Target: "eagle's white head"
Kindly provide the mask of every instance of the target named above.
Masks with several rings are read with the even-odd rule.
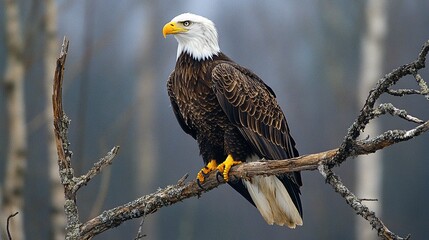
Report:
[[[183,51],[189,54],[196,60],[204,60],[209,59],[220,52],[218,41],[217,32],[214,23],[210,20],[201,16],[190,13],[184,13],[175,17],[163,27],[163,33],[164,37],[169,34],[174,34],[174,36],[178,42],[177,59]]]

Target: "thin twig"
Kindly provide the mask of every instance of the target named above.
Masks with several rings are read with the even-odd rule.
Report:
[[[388,88],[387,93],[393,96],[397,96],[401,97],[407,95],[420,95],[422,94],[421,91],[420,91],[413,89],[399,89],[395,90],[389,89]]]
[[[363,201],[367,201],[376,202],[379,200],[375,198],[359,198],[359,200],[363,202]]]
[[[137,240],[138,240],[144,237],[146,237],[146,234],[142,234],[142,230],[143,226],[146,216],[147,215],[145,214],[140,218],[142,218],[140,223],[139,226],[136,238],[134,239]],[[146,213],[147,211],[147,210],[146,208],[144,212]]]
[[[9,227],[10,221],[10,219],[16,216],[19,212],[15,212],[15,213],[8,216],[7,220],[7,224],[6,228],[8,237],[9,240],[12,240],[12,238]]]
[[[416,123],[424,123],[424,121],[416,117],[409,115],[406,110],[396,108],[393,104],[389,103],[382,103],[384,104],[380,104],[379,107],[375,108],[372,112],[375,118],[381,115],[386,115],[384,114],[388,113],[393,116],[397,116],[408,121]]]
[[[113,161],[118,152],[120,147],[119,146],[115,146],[112,150],[108,152],[106,156],[100,159],[98,162],[94,163],[94,165],[86,174],[79,177],[78,178],[75,185],[73,189],[75,192],[79,190],[82,186],[86,185],[91,179],[101,172],[102,169],[107,166],[112,164]]]
[[[426,99],[429,100],[429,88],[426,83],[421,76],[415,69],[413,72],[413,75],[421,89],[421,94],[424,95],[425,95]]]

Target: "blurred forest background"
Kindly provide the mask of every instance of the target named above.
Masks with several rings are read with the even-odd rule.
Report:
[[[131,0],[115,1],[107,0],[67,1],[8,0],[0,2],[0,77],[6,80],[10,33],[7,29],[8,6],[16,1],[18,21],[17,39],[12,40],[22,62],[23,108],[20,121],[9,117],[6,83],[0,93],[0,188],[6,191],[8,148],[11,144],[9,130],[22,120],[21,153],[24,202],[20,212],[27,239],[56,239],[52,222],[62,224],[54,205],[61,207],[61,188],[51,182],[56,178],[56,152],[52,148],[50,110],[53,71],[63,36],[67,36],[71,42],[66,66],[64,88],[64,106],[71,123],[69,135],[73,152],[72,162],[78,174],[84,173],[116,144],[121,146],[120,154],[110,168],[78,193],[78,203],[81,220],[85,221],[107,209],[130,201],[176,181],[188,172],[192,179],[203,165],[195,141],[180,129],[172,112],[166,91],[166,81],[175,64],[177,43],[173,37],[163,39],[161,32],[163,25],[180,13],[193,12],[210,18],[217,25],[221,50],[240,64],[251,69],[273,88],[284,111],[301,154],[313,153],[338,147],[362,105],[359,95],[360,78],[366,70],[362,68],[364,37],[367,33],[371,14],[380,14],[385,24],[378,50],[381,54],[379,75],[370,80],[370,88],[386,73],[415,59],[422,45],[429,37],[429,1],[387,1],[373,13],[367,1],[259,1],[237,0],[201,1]],[[144,239],[360,239],[358,224],[362,221],[317,172],[303,172],[302,198],[304,209],[304,225],[294,230],[267,225],[254,207],[226,185],[205,194],[199,199],[190,199],[147,216],[143,227]],[[414,239],[424,239],[429,225],[429,209],[426,202],[429,197],[429,133],[417,138],[382,150],[378,174],[380,181],[379,201],[373,204],[389,229],[402,236],[411,233]],[[429,118],[427,103],[420,97],[392,98],[382,99],[425,119]],[[96,239],[134,239],[141,219],[135,219],[101,235]],[[357,162],[371,160],[361,158],[349,160],[336,170],[352,191],[356,190]],[[380,119],[378,127],[382,131],[413,126],[388,116]],[[357,197],[372,198],[372,194],[364,192]],[[429,80],[429,70],[424,70],[422,76]],[[400,86],[412,86],[414,80],[409,77],[409,83]],[[365,229],[370,230],[369,224],[364,222]],[[2,213],[3,218],[11,213]]]

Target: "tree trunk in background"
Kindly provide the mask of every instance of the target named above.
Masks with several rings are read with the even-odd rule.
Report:
[[[1,211],[1,228],[4,232],[5,222],[8,216],[16,212],[20,213],[10,221],[10,231],[14,240],[20,240],[24,239],[24,225],[23,221],[24,217],[23,206],[24,199],[23,194],[24,180],[26,169],[27,147],[27,136],[25,118],[24,86],[23,82],[25,73],[23,56],[24,52],[23,42],[19,18],[19,11],[17,3],[12,0],[6,0],[4,5],[5,9],[5,21],[7,54],[6,59],[6,69],[4,79],[6,99],[9,136],[6,169]]]
[[[375,86],[376,81],[382,77],[383,69],[384,43],[387,30],[387,12],[385,0],[368,0],[365,7],[366,17],[366,27],[363,34],[361,42],[361,64],[358,90],[359,106],[362,106],[367,97],[369,90]],[[381,202],[382,180],[383,176],[382,165],[382,155],[379,151],[375,153],[367,156],[361,157],[356,161],[357,166],[356,171],[357,180],[356,182],[357,186],[356,193],[359,198],[377,198],[378,202],[365,202],[378,216],[381,216]],[[370,225],[360,217],[356,224],[356,239],[361,240],[376,239],[377,237],[372,230]],[[368,126],[362,136],[375,136],[380,133],[380,123],[378,119],[374,119]]]
[[[53,113],[51,108],[52,104],[52,90],[53,74],[55,70],[58,45],[57,38],[57,10],[55,0],[45,0],[43,25],[44,27],[44,37],[45,41],[44,58],[45,92],[45,101],[46,105],[44,115],[47,133],[47,156],[49,163],[49,174],[51,194],[51,198],[50,225],[51,223],[50,239],[55,240],[61,240],[65,238],[65,227],[66,221],[64,211],[64,190],[59,177],[57,160],[58,162],[57,152],[53,127]]]
[[[140,71],[137,75],[139,76],[136,91],[136,95],[138,103],[137,126],[136,156],[143,157],[136,159],[136,178],[137,194],[142,194],[153,190],[158,171],[156,142],[155,125],[156,116],[155,103],[156,96],[155,91],[156,72],[155,67],[155,62],[153,58],[155,55],[155,42],[158,35],[148,34],[142,36],[143,40],[141,44],[141,51]],[[145,33],[153,33],[158,32],[156,18],[157,1],[146,1],[143,6],[144,20],[144,25]],[[156,229],[157,223],[156,216],[152,215],[149,220],[144,222],[143,234],[145,234],[152,239],[157,239]]]
[[[92,60],[94,53],[94,49],[93,45],[95,33],[95,18],[97,10],[96,6],[97,2],[95,1],[85,1],[84,8],[84,16],[82,29],[84,29],[82,42],[84,47],[84,57],[81,63],[81,68],[82,70],[79,82],[79,87],[78,106],[76,124],[78,128],[75,151],[75,170],[76,174],[82,174],[85,166],[85,152],[87,131],[87,113],[90,82],[91,82]]]

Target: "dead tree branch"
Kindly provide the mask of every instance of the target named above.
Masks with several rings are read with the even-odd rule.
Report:
[[[64,112],[62,102],[62,86],[66,59],[69,45],[69,42],[65,37],[62,44],[60,56],[57,61],[54,78],[53,94],[52,98],[54,117],[54,125],[55,139],[57,148],[59,172],[62,184],[64,188],[65,199],[65,203],[64,207],[67,220],[66,229],[66,239],[80,239],[80,235],[79,227],[81,224],[79,221],[78,208],[76,204],[76,194],[80,187],[86,184],[95,176],[99,173],[104,166],[111,164],[118,151],[119,147],[115,147],[109,152],[107,156],[101,159],[87,174],[80,177],[75,177],[73,169],[71,165],[71,159],[72,153],[69,147],[70,144],[68,140],[68,128],[70,121]]]
[[[346,200],[347,204],[353,208],[357,214],[361,216],[369,222],[373,228],[377,230],[378,235],[384,239],[407,239],[410,237],[403,238],[398,236],[390,231],[384,224],[375,214],[375,213],[362,203],[363,199],[358,199],[355,194],[354,194],[343,184],[338,176],[330,169],[325,165],[319,165],[319,171],[325,179],[327,183],[331,185],[337,193],[338,193]]]
[[[328,164],[331,169],[334,165],[339,165],[348,158],[353,150],[353,143],[365,128],[369,121],[373,119],[375,115],[373,113],[375,103],[383,93],[390,92],[393,91],[389,89],[398,82],[402,78],[408,75],[416,75],[417,71],[425,67],[426,56],[427,56],[429,49],[429,41],[425,42],[417,59],[410,63],[402,66],[385,75],[383,78],[378,81],[376,87],[370,91],[369,95],[357,119],[349,129],[347,134],[340,148],[339,153],[333,161]],[[427,95],[427,85],[420,76],[418,81],[421,89],[419,94]]]
[[[424,44],[417,60],[392,71],[380,80],[375,88],[370,91],[368,98],[357,119],[349,129],[344,141],[339,148],[315,154],[305,155],[291,159],[263,161],[241,164],[232,168],[230,172],[230,177],[233,182],[241,178],[248,178],[259,175],[275,175],[293,171],[318,170],[325,178],[327,183],[331,185],[346,201],[356,213],[368,220],[382,239],[403,239],[389,230],[375,214],[368,209],[340,180],[338,176],[332,171],[333,167],[338,166],[349,157],[373,153],[390,145],[411,139],[429,130],[429,120],[422,120],[408,114],[405,110],[397,109],[391,104],[381,104],[374,108],[376,102],[383,93],[394,94],[402,92],[411,92],[389,89],[406,75],[414,75],[420,89],[412,92],[418,94],[427,97],[427,84],[417,72],[425,66],[426,56],[429,50],[429,41]],[[68,47],[68,41],[64,39],[61,53],[57,63],[54,80],[53,102],[55,134],[59,159],[58,163],[61,180],[65,190],[65,210],[67,218],[66,239],[89,239],[107,230],[118,226],[128,220],[142,217],[157,212],[160,208],[174,204],[188,198],[196,197],[225,183],[223,178],[218,178],[215,172],[210,173],[206,178],[201,188],[195,180],[185,183],[186,175],[176,183],[159,190],[154,193],[146,195],[120,206],[105,211],[98,216],[84,223],[79,222],[78,209],[76,202],[76,196],[79,189],[86,184],[101,171],[103,167],[111,164],[118,151],[119,147],[113,148],[104,158],[100,159],[88,173],[79,177],[74,176],[71,160],[71,153],[67,136],[68,127],[70,122],[63,110],[62,103],[62,87],[65,61]],[[390,130],[370,139],[357,140],[360,134],[371,120],[387,113],[418,125],[408,130]],[[397,95],[403,97],[402,93]]]
[[[344,186],[332,170],[333,166],[338,166],[348,158],[355,155],[357,139],[364,130],[368,123],[376,117],[389,113],[393,116],[397,116],[410,122],[421,123],[416,127],[409,130],[390,130],[378,136],[374,140],[380,142],[384,142],[387,138],[389,143],[408,140],[425,132],[429,129],[429,121],[420,120],[419,118],[408,115],[406,111],[395,108],[392,104],[388,103],[380,104],[378,108],[373,107],[382,94],[386,93],[398,96],[410,94],[419,94],[428,99],[428,91],[427,84],[417,72],[424,68],[427,55],[429,51],[429,41],[426,41],[423,46],[416,60],[408,64],[402,66],[394,70],[378,81],[375,88],[371,90],[362,109],[357,119],[349,129],[347,134],[336,155],[332,161],[327,161],[319,168],[319,172],[325,177],[327,183],[331,185],[346,201],[355,211],[358,214],[365,218],[377,232],[379,237],[383,239],[407,239],[409,236],[405,238],[399,236],[390,231],[375,214],[371,211],[353,194]],[[420,90],[406,89],[408,90],[391,90],[390,88],[396,84],[401,79],[408,75],[413,75],[416,80]]]

